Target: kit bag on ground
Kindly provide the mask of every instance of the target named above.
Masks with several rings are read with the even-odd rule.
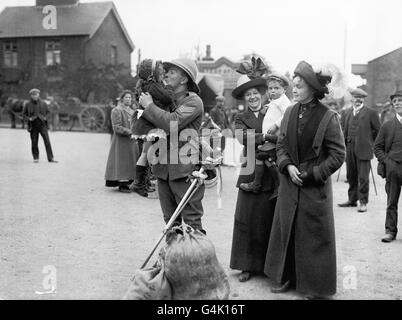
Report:
[[[129,288],[127,292],[123,298],[123,300],[170,300],[172,297],[172,290],[170,285],[166,277],[164,270],[164,264],[163,257],[159,255],[159,258],[155,264],[151,267],[146,268],[137,270],[134,276],[131,280]]]
[[[172,288],[172,300],[181,300],[185,299],[192,300],[224,300],[229,298],[230,289],[227,276],[224,271],[217,258],[214,245],[202,232],[196,230],[185,224],[179,227],[173,227],[167,238],[167,244],[165,248],[165,274]]]

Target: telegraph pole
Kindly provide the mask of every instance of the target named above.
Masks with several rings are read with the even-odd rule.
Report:
[[[347,20],[345,20],[344,25],[344,51],[343,58],[344,70],[346,73],[346,64],[347,48]]]

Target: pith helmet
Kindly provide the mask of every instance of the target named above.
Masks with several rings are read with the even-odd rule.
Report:
[[[201,93],[196,81],[198,73],[198,69],[196,63],[192,60],[188,58],[180,58],[174,60],[170,62],[164,62],[163,64],[166,71],[167,71],[172,67],[177,67],[184,71],[189,78],[188,89],[190,91],[194,92],[197,94]]]

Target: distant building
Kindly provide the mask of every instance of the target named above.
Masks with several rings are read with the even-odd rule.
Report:
[[[233,107],[237,106],[237,101],[231,97],[231,93],[236,86],[238,78],[240,77],[240,74],[236,72],[237,66],[238,68],[238,63],[233,62],[229,59],[225,57],[222,57],[216,60],[211,57],[211,48],[208,44],[206,51],[206,55],[201,61],[197,61],[197,65],[200,72],[206,73],[219,74],[223,77],[224,83],[224,87],[223,94],[226,100],[226,105],[229,105]]]
[[[75,70],[84,64],[90,61],[96,65],[124,65],[124,72],[131,73],[131,54],[134,49],[134,45],[118,14],[113,2],[109,1],[105,2],[79,3],[79,0],[36,0],[36,6],[6,7],[0,14],[0,80],[7,85],[20,84],[26,81],[31,81],[43,75],[44,71],[53,66],[64,66],[71,70]],[[46,5],[55,5],[57,12],[56,29],[48,29],[44,27],[43,21],[47,14],[42,11]],[[57,73],[48,74],[48,80],[53,81],[62,80]]]
[[[397,89],[402,89],[402,47],[372,60],[365,64],[352,64],[352,73],[361,77],[366,80],[366,89],[368,93],[367,104],[374,107],[382,105],[389,100],[389,96]]]

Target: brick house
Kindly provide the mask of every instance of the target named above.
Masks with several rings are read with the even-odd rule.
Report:
[[[134,49],[134,45],[118,14],[113,2],[80,3],[79,0],[37,0],[35,6],[11,7],[6,7],[0,14],[0,80],[5,88],[9,91],[22,86],[26,82],[34,82],[44,76],[49,81],[59,81],[63,79],[57,71],[57,66],[64,66],[73,72],[86,63],[91,62],[95,65],[120,65],[124,73],[131,74],[131,54]],[[44,21],[50,15],[44,6],[51,5],[56,8],[55,20],[53,25],[54,29],[47,26]],[[52,67],[56,67],[51,73]]]
[[[365,64],[352,64],[352,73],[361,77],[366,80],[366,85],[365,87],[368,93],[367,101],[369,105],[375,107],[383,104],[389,100],[389,96],[397,89],[402,89],[402,47],[374,59]]]

